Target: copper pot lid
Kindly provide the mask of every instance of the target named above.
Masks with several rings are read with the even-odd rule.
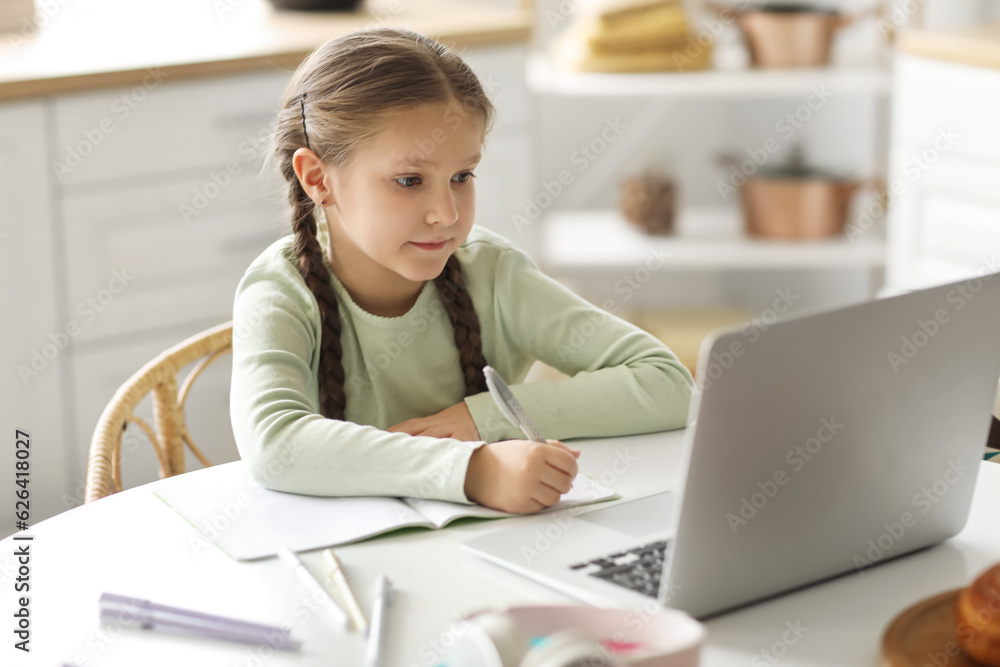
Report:
[[[750,178],[777,180],[821,180],[844,181],[853,180],[848,175],[828,169],[812,166],[807,164],[801,145],[796,142],[791,149],[788,161],[785,165],[769,167],[765,165],[760,167]]]
[[[841,13],[837,8],[829,6],[817,6],[806,3],[789,3],[778,2],[774,3],[764,3],[750,6],[744,11],[751,11],[771,13],[825,14],[835,16]]]

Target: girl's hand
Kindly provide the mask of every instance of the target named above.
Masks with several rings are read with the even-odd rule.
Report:
[[[465,441],[477,441],[481,439],[478,429],[466,404],[463,401],[436,414],[423,418],[410,419],[385,429],[390,432],[403,432],[414,436],[418,435],[442,438],[453,438]]]
[[[577,473],[577,461],[580,451],[571,449],[558,440],[548,440],[548,444],[524,440],[508,440],[484,445],[473,452],[468,465],[464,490],[467,498],[488,507],[514,513],[531,513],[556,504],[563,493],[568,492]]]

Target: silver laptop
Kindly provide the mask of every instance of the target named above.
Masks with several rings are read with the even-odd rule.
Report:
[[[984,453],[1000,369],[1000,277],[999,273],[837,309],[809,312],[782,320],[763,330],[726,329],[707,337],[700,350],[697,378],[704,378],[694,393],[682,460],[686,471],[684,487],[563,518],[559,538],[542,551],[531,547],[538,539],[539,522],[525,521],[464,543],[470,551],[591,604],[635,608],[653,600],[703,618],[844,573],[864,570],[956,535],[966,523],[978,468]]]

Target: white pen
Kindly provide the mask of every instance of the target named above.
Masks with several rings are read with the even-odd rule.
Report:
[[[351,616],[358,631],[363,634],[368,634],[368,623],[348,582],[341,566],[332,549],[328,548],[323,552],[328,565],[331,569],[330,577],[345,600],[348,614]]]
[[[314,578],[301,561],[291,550],[283,546],[278,549],[277,555],[289,568],[295,577],[300,581],[316,602],[325,601],[323,605],[327,608],[330,615],[335,618],[339,628],[346,628],[348,621],[346,614],[337,604],[326,589]]]
[[[366,667],[378,667],[380,663],[381,639],[386,621],[385,616],[393,592],[391,583],[387,577],[381,574],[376,578],[374,599],[372,608],[371,621],[366,654]]]
[[[521,429],[528,438],[533,441],[543,443],[548,443],[538,429],[530,419],[501,376],[491,366],[487,365],[483,369],[485,379],[490,393],[501,411],[513,425]]]

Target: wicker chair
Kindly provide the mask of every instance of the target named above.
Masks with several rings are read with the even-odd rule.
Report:
[[[223,355],[232,351],[232,322],[227,322],[199,333],[168,349],[146,364],[118,389],[99,419],[92,440],[88,460],[84,502],[88,503],[121,490],[121,453],[122,433],[129,422],[137,424],[144,431],[151,442],[158,458],[160,479],[185,472],[185,443],[201,463],[206,466],[212,466],[189,436],[184,415],[184,405],[193,382],[208,365]],[[153,403],[153,411],[156,433],[145,421],[134,415],[133,410],[151,392]],[[177,374],[183,367],[201,358],[184,380],[178,393]]]

